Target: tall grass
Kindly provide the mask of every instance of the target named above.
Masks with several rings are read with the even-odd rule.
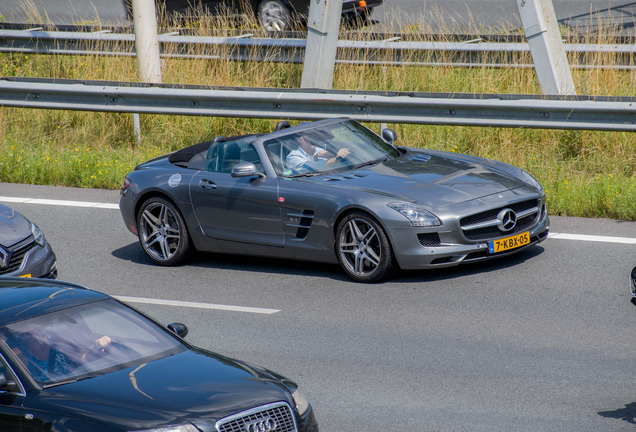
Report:
[[[0,181],[117,189],[126,173],[142,160],[220,135],[228,136],[272,130],[277,120],[236,119],[145,115],[141,117],[142,142],[136,143],[131,115],[83,112],[2,108],[0,112]],[[632,133],[404,125],[388,125],[399,133],[398,144],[463,153],[505,161],[527,170],[542,182],[547,191],[549,212],[554,215],[597,217],[636,220],[636,138]],[[377,64],[367,65],[341,63],[336,66],[333,88],[355,90],[418,91],[429,92],[538,94],[540,88],[533,68],[499,68],[487,66],[494,63],[533,64],[529,54],[482,55],[482,66],[464,68],[451,65],[451,60],[462,60],[459,53],[430,54],[412,53],[421,62],[438,62],[438,66],[395,65],[395,61],[405,54],[388,51],[371,53]],[[217,57],[213,60],[168,58],[163,61],[162,77],[165,83],[196,84],[202,85],[293,88],[300,86],[303,65],[268,62],[236,62],[229,60],[232,47],[198,47],[198,53]],[[136,58],[120,57],[0,54],[2,76],[74,78],[125,81],[138,81]],[[575,86],[580,95],[634,96],[636,72],[607,68],[624,60],[608,52],[588,58],[570,56]],[[253,16],[181,17],[179,23],[196,34],[217,36],[232,35],[239,31],[259,31]],[[590,43],[612,43],[615,29],[608,25],[600,31],[583,37],[582,41]],[[425,23],[411,23],[407,29],[415,39],[426,40],[430,29]],[[341,60],[358,60],[364,55],[354,51],[341,54]],[[369,30],[358,26],[358,39],[369,40]],[[600,67],[584,69],[575,68],[584,63]],[[371,129],[379,131],[379,125],[370,124]],[[476,34],[482,29],[468,29]]]

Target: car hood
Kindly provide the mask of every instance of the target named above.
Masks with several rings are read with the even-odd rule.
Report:
[[[4,205],[0,205],[0,245],[7,247],[12,246],[28,237],[31,233],[30,223],[26,218],[16,211]]]
[[[105,424],[124,426],[130,429],[143,429],[189,421],[206,430],[213,430],[216,421],[229,415],[272,402],[287,401],[292,406],[290,394],[275,374],[199,349],[187,351],[133,367],[92,378],[43,390],[49,394],[39,400],[48,405],[39,408]]]
[[[397,158],[367,167],[341,173],[304,178],[299,179],[337,187],[354,188],[365,191],[416,202],[432,207],[443,207],[526,186],[522,180],[505,169],[515,170],[517,168],[498,162],[435,151],[409,151]]]

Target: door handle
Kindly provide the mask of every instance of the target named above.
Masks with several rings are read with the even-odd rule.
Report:
[[[215,189],[218,187],[217,186],[213,181],[205,179],[201,179],[203,180],[200,180],[199,185],[202,189]]]

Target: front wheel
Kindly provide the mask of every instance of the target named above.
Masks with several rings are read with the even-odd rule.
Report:
[[[369,283],[378,281],[389,276],[395,268],[395,262],[389,241],[382,227],[372,216],[362,212],[353,212],[345,217],[338,226],[336,237],[336,245],[338,257],[341,265],[347,274],[356,281]]]
[[[170,266],[182,263],[190,256],[192,249],[186,225],[180,213],[174,204],[170,201],[161,197],[151,197],[142,204],[138,217],[139,241],[147,255],[160,265]]]
[[[279,0],[263,0],[258,7],[258,18],[265,30],[270,31],[284,31],[289,30],[291,21],[290,17],[290,13],[287,7]]]

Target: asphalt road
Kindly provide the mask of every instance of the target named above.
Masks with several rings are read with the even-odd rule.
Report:
[[[396,31],[401,31],[417,23],[420,31],[434,30],[441,27],[450,31],[459,32],[469,29],[507,28],[520,26],[515,0],[384,0],[384,4],[373,12],[374,27]],[[44,21],[60,24],[86,23],[98,20],[107,25],[126,24],[123,4],[121,0],[31,0],[33,7],[25,9],[23,0],[1,0],[0,5],[0,21],[15,22],[40,22]],[[582,29],[595,25],[598,20],[620,23],[627,27],[626,33],[633,34],[636,9],[636,2],[627,0],[553,0],[557,19],[564,25],[569,25]]]
[[[151,304],[134,304],[164,322],[185,322],[190,328],[188,340],[201,346],[271,368],[298,381],[315,409],[323,432],[374,431],[602,431],[633,430],[636,423],[636,347],[633,334],[636,324],[636,308],[629,301],[627,277],[636,260],[635,244],[582,241],[552,238],[511,258],[445,270],[403,273],[381,284],[365,285],[350,282],[338,267],[289,261],[210,254],[200,255],[187,265],[170,269],[155,266],[145,256],[135,237],[124,228],[118,210],[21,203],[8,204],[29,217],[44,230],[59,259],[59,277],[114,295],[272,309],[280,312],[266,314]],[[0,184],[0,196],[118,203],[118,192],[23,185]],[[636,238],[636,223],[553,217],[550,232]]]

